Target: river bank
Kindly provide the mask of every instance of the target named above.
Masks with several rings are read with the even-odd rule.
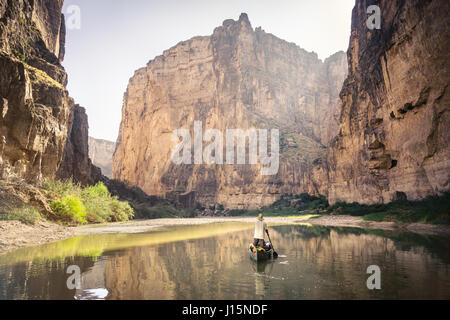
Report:
[[[227,222],[236,222],[253,223],[256,218],[250,217],[201,217],[203,218],[180,219],[168,219],[138,220],[127,222],[96,225],[90,225],[78,227],[66,227],[45,221],[40,221],[34,226],[27,225],[17,221],[0,221],[0,253],[24,247],[38,245],[62,240],[74,237],[95,234],[138,233],[142,233],[150,231],[156,228],[183,225],[196,225]],[[359,217],[348,216],[344,215],[340,216],[326,216],[267,217],[266,220],[269,225],[291,224],[301,223],[326,226],[362,228],[388,230],[400,230],[424,234],[450,234],[450,226],[423,224],[405,224],[390,222],[373,222],[365,221]]]
[[[43,244],[63,240],[74,237],[77,235],[76,231],[72,228],[65,227],[54,223],[42,220],[33,225],[25,224],[19,221],[0,221],[0,253],[24,247],[40,245]]]

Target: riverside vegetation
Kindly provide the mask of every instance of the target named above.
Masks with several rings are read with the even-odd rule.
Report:
[[[41,214],[38,209],[30,205],[19,208],[8,210],[0,215],[0,220],[17,220],[23,223],[33,225],[40,219],[44,218],[61,224],[71,226],[89,223],[99,223],[128,221],[134,217],[134,211],[128,202],[121,201],[116,197],[111,195],[105,185],[101,181],[95,185],[84,187],[71,181],[53,181],[49,180],[44,183],[42,187],[42,191],[52,211]]]
[[[385,204],[366,205],[357,203],[351,203],[339,202],[330,206],[327,199],[323,196],[317,197],[308,194],[294,195],[283,195],[281,199],[270,206],[257,210],[250,211],[242,210],[232,210],[229,215],[236,216],[257,216],[260,212],[269,217],[274,217],[298,215],[348,215],[361,217],[367,221],[374,221],[379,222],[384,221],[410,223],[421,223],[450,225],[450,192],[447,192],[440,196],[431,196],[423,200],[417,201],[400,200]]]
[[[4,200],[4,205],[0,205],[0,221],[19,221],[28,225],[34,225],[39,221],[43,219],[67,226],[75,226],[85,224],[95,224],[117,222],[123,222],[135,219],[180,218],[194,217],[195,211],[188,209],[176,208],[173,204],[165,200],[148,196],[139,189],[130,187],[119,181],[108,180],[107,185],[102,182],[89,186],[83,186],[68,180],[47,180],[38,188],[27,186],[33,189],[33,194],[38,194],[40,201],[15,202],[3,197],[8,191],[3,187],[0,193],[0,200]],[[28,200],[36,197],[27,195]]]
[[[54,200],[50,204],[55,216],[56,220],[68,224],[102,223],[128,221],[134,217],[134,211],[128,203],[120,200],[116,197],[111,195],[105,185],[101,181],[93,186],[89,186],[84,188],[69,181],[47,181],[44,185],[44,189],[49,198]]]
[[[138,203],[131,201],[121,201],[117,196],[113,196],[102,182],[92,186],[83,187],[70,181],[57,181],[49,180],[43,184],[42,188],[51,209],[51,214],[47,213],[41,214],[35,207],[29,206],[14,209],[0,214],[0,220],[17,220],[23,223],[33,225],[40,219],[45,219],[65,225],[72,226],[89,223],[93,224],[128,221],[136,218],[143,219],[172,218],[193,218],[206,209],[198,203],[196,210],[176,208],[173,204],[163,201],[152,206],[146,205],[142,201]],[[312,196],[306,193],[298,195],[286,194],[271,205],[257,210],[227,210],[220,204],[210,207],[210,212],[218,212],[219,216],[252,217],[262,213],[267,217],[306,216],[313,218],[323,215],[348,215],[362,217],[365,221],[438,224],[450,225],[450,191],[440,196],[432,196],[420,201],[399,200],[386,204],[364,205],[364,204],[339,202],[331,206],[325,196]]]

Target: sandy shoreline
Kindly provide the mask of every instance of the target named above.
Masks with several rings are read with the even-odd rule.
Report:
[[[34,246],[66,239],[76,236],[75,230],[46,221],[41,221],[32,226],[24,224],[18,221],[0,221],[0,253],[24,247]]]
[[[227,222],[239,222],[254,223],[255,217],[202,217],[204,218],[180,219],[169,219],[139,220],[122,223],[114,223],[102,225],[90,225],[73,228],[65,227],[45,221],[41,221],[35,226],[31,226],[25,225],[17,221],[0,221],[0,253],[24,247],[33,246],[62,240],[74,237],[95,234],[128,233],[143,233],[159,227],[182,225],[196,225]],[[446,226],[423,224],[401,224],[389,222],[368,222],[359,217],[343,216],[323,216],[313,219],[308,219],[308,217],[267,217],[266,220],[270,228],[270,224],[286,224],[305,223],[314,225],[361,228],[389,230],[397,230],[408,231],[423,234],[437,234],[450,235],[450,227]]]

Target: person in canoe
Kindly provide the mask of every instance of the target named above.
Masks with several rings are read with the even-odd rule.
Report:
[[[269,259],[274,258],[274,259],[278,258],[278,253],[274,251],[273,245],[271,241],[270,236],[266,222],[265,222],[262,214],[259,214],[258,218],[255,225],[254,240],[253,244],[250,245],[250,256],[253,260],[258,262],[261,261],[265,261]],[[267,233],[268,239],[269,237],[269,242],[265,242],[265,233]]]
[[[259,214],[255,226],[254,238],[254,242],[253,243],[254,247],[261,247],[261,248],[265,247],[265,233],[269,234],[268,233],[268,230],[267,223],[265,222],[262,214]]]

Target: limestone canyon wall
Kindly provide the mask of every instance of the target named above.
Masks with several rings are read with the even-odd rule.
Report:
[[[64,151],[62,162],[57,173],[57,178],[63,180],[70,179],[77,183],[81,183],[83,185],[91,185],[103,179],[101,169],[93,165],[93,164],[89,156],[89,132],[88,117],[84,108],[78,105],[76,105],[74,110],[70,117],[68,127],[68,137]]]
[[[1,178],[19,177],[34,182],[46,177],[53,177],[60,164],[65,147],[69,120],[74,104],[65,88],[67,76],[61,64],[64,54],[64,40],[65,36],[64,19],[61,13],[63,1],[14,1],[0,0],[0,161],[0,172]]]
[[[89,137],[89,156],[93,164],[101,169],[103,174],[107,177],[111,179],[112,177],[112,162],[113,156],[115,149],[115,143],[110,141]]]
[[[398,198],[418,199],[450,189],[450,99],[448,86],[450,78],[449,62],[450,56],[450,2],[437,0],[391,0],[369,1],[357,1],[353,12],[352,33],[348,54],[349,62],[349,76],[345,82],[341,95],[343,105],[339,137],[334,140],[328,157],[329,171],[329,202],[341,201],[367,203],[389,202]],[[377,4],[381,10],[381,30],[369,30],[366,25],[367,17],[367,6]]]
[[[45,178],[74,178],[76,182],[91,183],[97,179],[99,171],[91,165],[88,156],[87,116],[82,108],[74,104],[66,89],[67,75],[61,64],[64,58],[65,48],[65,21],[62,13],[63,0],[0,0],[0,175],[0,179],[18,178],[33,183],[39,183]]]
[[[269,204],[278,199],[280,194],[308,192],[312,194],[325,194],[327,190],[327,170],[319,165],[325,162],[327,144],[338,133],[340,109],[339,94],[348,69],[345,52],[337,53],[323,62],[315,55],[265,32],[261,28],[253,29],[246,14],[242,14],[238,21],[226,20],[223,25],[215,29],[212,36],[196,37],[180,43],[149,62],[147,66],[137,71],[131,79],[124,97],[123,116],[113,164],[113,177],[140,187],[149,194],[164,196],[168,192],[176,190],[197,191],[197,199],[204,204],[220,203],[230,208],[253,208]],[[208,129],[218,129],[225,135],[226,129],[281,129],[281,153],[280,170],[276,176],[261,176],[259,165],[174,165],[171,160],[171,154],[177,142],[172,140],[173,130],[186,129],[193,131],[194,121],[202,121],[204,132]]]

